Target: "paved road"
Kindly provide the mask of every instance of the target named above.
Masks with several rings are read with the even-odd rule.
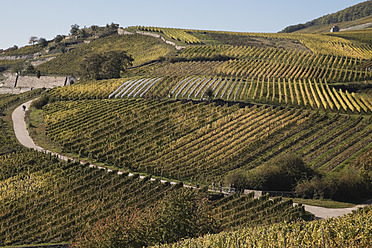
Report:
[[[365,205],[357,205],[351,208],[327,208],[309,205],[303,205],[305,206],[305,210],[313,214],[317,217],[320,218],[324,218],[339,217],[352,212],[352,210],[355,210],[361,207],[367,206]]]
[[[37,146],[30,137],[26,127],[26,124],[24,120],[25,116],[25,111],[24,111],[22,106],[25,105],[27,110],[33,100],[31,100],[19,106],[13,111],[12,116],[13,126],[16,137],[23,146],[30,148],[32,148],[39,151],[43,151],[45,150],[41,147]]]
[[[16,108],[12,114],[13,125],[15,134],[20,143],[26,147],[34,149],[39,151],[43,151],[48,153],[52,153],[53,155],[57,155],[59,158],[67,161],[68,159],[73,160],[75,159],[65,156],[46,150],[41,147],[36,145],[29,135],[26,126],[25,119],[25,113],[22,106],[25,105],[27,111],[30,105],[33,100],[31,100],[23,104]],[[359,207],[363,207],[366,205],[358,205],[352,208],[336,208],[334,209],[330,208],[326,208],[308,205],[304,205],[306,211],[313,213],[316,217],[320,218],[324,218],[337,217],[350,213]],[[90,167],[96,167],[100,169],[106,169],[101,167],[91,164]],[[191,187],[196,188],[189,185],[184,185],[184,187]],[[160,181],[164,183],[168,181],[164,180]],[[129,172],[129,176],[132,176],[133,174]],[[172,184],[176,184],[176,182],[169,182]],[[119,171],[118,174],[122,174],[124,173]],[[109,172],[112,170],[108,169],[106,170]],[[144,176],[140,176],[140,178],[144,178]],[[151,178],[152,181],[156,179]],[[83,164],[85,162],[80,162]]]

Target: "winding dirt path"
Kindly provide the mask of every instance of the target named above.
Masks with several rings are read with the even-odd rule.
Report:
[[[25,113],[28,109],[33,100],[32,100],[20,105],[13,111],[12,116],[13,126],[16,137],[23,146],[34,149],[40,151],[50,153],[65,161],[70,160],[74,160],[73,158],[67,157],[45,149],[39,146],[37,146],[29,135],[26,125],[25,120]],[[353,212],[351,211],[367,205],[358,205],[354,207],[350,208],[327,208],[308,205],[304,205],[306,211],[310,212],[318,218],[323,218],[338,217]],[[91,164],[90,163],[90,167],[95,167],[101,169],[106,169],[106,168]],[[23,110],[23,105],[26,106],[26,111]],[[195,187],[188,185],[184,185],[184,187]],[[162,183],[168,182],[165,180],[161,180]],[[133,176],[133,174],[129,172],[129,176]],[[178,184],[175,182],[169,182],[172,184]],[[118,174],[123,174],[123,172],[119,171]],[[140,176],[140,178],[144,178],[146,176]],[[81,161],[80,164],[86,164]],[[107,169],[108,172],[113,170]],[[155,180],[153,177],[151,180]]]

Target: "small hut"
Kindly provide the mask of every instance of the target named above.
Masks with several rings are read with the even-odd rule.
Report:
[[[337,26],[333,26],[330,31],[331,33],[335,32],[339,32],[340,30],[341,29]]]

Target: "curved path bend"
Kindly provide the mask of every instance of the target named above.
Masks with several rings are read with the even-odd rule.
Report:
[[[55,155],[59,158],[66,161],[69,160],[74,160],[73,158],[67,157],[45,149],[39,146],[37,146],[29,135],[26,125],[25,120],[25,113],[29,108],[30,105],[33,100],[32,100],[20,105],[13,111],[12,116],[13,126],[16,137],[23,146],[37,150]],[[310,212],[318,218],[323,218],[338,217],[353,212],[351,211],[367,205],[357,205],[351,208],[327,208],[308,205],[304,205],[306,211]],[[90,164],[90,167],[96,167],[100,169],[105,169],[107,168],[97,166],[93,164]],[[23,110],[23,105],[27,106],[26,107],[26,111]],[[195,187],[187,185],[184,185],[184,187]],[[168,182],[165,180],[161,180],[162,183]],[[129,172],[129,176],[133,176],[133,174]],[[113,170],[107,169],[108,173]],[[172,184],[176,184],[176,182],[169,182]],[[118,174],[122,174],[124,173],[119,171]],[[81,164],[85,164],[84,162],[80,162]],[[140,178],[144,178],[144,176],[140,176]],[[156,179],[151,178],[152,181]]]
[[[303,204],[304,207],[305,205],[305,210],[313,214],[318,218],[324,218],[339,217],[350,213],[354,210],[356,210],[359,208],[367,206],[368,205],[361,204],[363,205],[357,205],[353,207],[349,208],[327,208],[316,206],[309,205]]]

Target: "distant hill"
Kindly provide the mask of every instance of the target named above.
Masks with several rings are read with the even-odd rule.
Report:
[[[290,33],[298,31],[307,28],[319,25],[324,25],[335,24],[343,22],[355,21],[372,15],[372,1],[366,1],[337,12],[332,14],[329,14],[324,16],[305,23],[306,24],[299,24],[286,27],[280,32],[286,33]]]

